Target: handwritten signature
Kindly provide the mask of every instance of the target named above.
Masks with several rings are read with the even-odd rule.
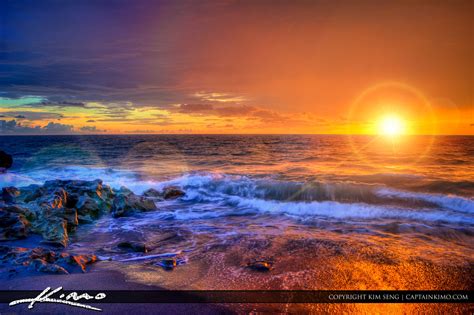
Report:
[[[50,286],[45,289],[39,295],[34,298],[22,299],[16,300],[9,303],[9,306],[13,306],[19,304],[25,303],[29,303],[28,309],[32,309],[36,303],[52,303],[65,304],[70,306],[83,308],[96,311],[103,311],[101,309],[77,302],[82,299],[87,300],[100,300],[106,297],[106,293],[99,293],[94,296],[89,295],[88,293],[84,293],[80,295],[76,292],[73,292],[67,295],[63,294],[60,295],[59,298],[54,298],[53,295],[61,291],[64,288],[59,287],[52,291]]]

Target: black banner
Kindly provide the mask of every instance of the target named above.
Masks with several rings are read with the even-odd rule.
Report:
[[[122,290],[91,290],[86,291],[56,290],[49,298],[94,303],[474,303],[474,291],[382,291],[375,290],[351,291],[338,290],[332,291],[290,290],[251,290],[187,291],[153,290],[128,291]],[[0,303],[9,303],[16,300],[38,298],[44,297],[47,293],[40,291],[13,291],[1,290],[0,295]],[[52,288],[47,292],[51,293],[56,288]]]

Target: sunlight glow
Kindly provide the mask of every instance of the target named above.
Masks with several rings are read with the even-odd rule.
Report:
[[[405,131],[405,124],[403,119],[396,115],[388,115],[383,117],[382,117],[379,122],[378,128],[379,134],[392,137],[394,136],[398,136],[404,133]]]

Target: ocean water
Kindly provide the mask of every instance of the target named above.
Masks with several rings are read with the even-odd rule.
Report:
[[[182,280],[196,288],[229,288],[230,282],[235,289],[249,286],[238,266],[260,255],[284,262],[277,287],[284,288],[373,288],[413,288],[408,279],[395,281],[394,277],[403,267],[407,277],[425,277],[426,288],[442,287],[439,281],[430,278],[431,271],[413,263],[419,259],[441,266],[472,266],[474,259],[474,136],[416,136],[396,139],[361,136],[310,135],[102,135],[98,136],[72,136],[0,137],[0,149],[14,155],[14,166],[11,171],[0,176],[0,186],[21,186],[53,179],[100,179],[115,188],[126,186],[138,194],[150,188],[158,189],[170,185],[181,186],[187,195],[179,200],[160,202],[158,211],[120,219],[104,218],[88,228],[89,233],[78,234],[72,247],[78,250],[94,248],[101,255],[119,261],[135,261],[136,255],[119,251],[113,246],[120,240],[132,238],[145,241],[152,246],[151,254],[182,255],[188,263],[184,270],[199,263],[201,272],[226,272],[235,276],[231,279],[189,281],[192,271],[183,271]],[[341,254],[351,265],[341,265],[331,281],[321,274],[312,274],[317,283],[295,275],[287,268],[299,265],[295,255],[331,265],[336,261],[341,264]],[[355,277],[352,269],[359,262],[364,275],[356,274],[361,279],[347,286],[340,276],[346,272]],[[134,277],[147,282],[157,281],[152,276],[131,268]],[[393,270],[373,267],[380,264],[399,266]],[[473,284],[459,279],[457,287],[464,288]],[[180,287],[178,276],[168,286]],[[276,285],[261,280],[272,288]]]

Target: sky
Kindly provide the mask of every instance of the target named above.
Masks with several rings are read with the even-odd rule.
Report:
[[[474,134],[474,1],[404,1],[317,1],[230,1],[162,1],[124,0],[43,1],[1,0],[0,5],[0,134],[191,133],[265,133],[368,134],[377,133],[383,117],[399,117],[407,134]]]

